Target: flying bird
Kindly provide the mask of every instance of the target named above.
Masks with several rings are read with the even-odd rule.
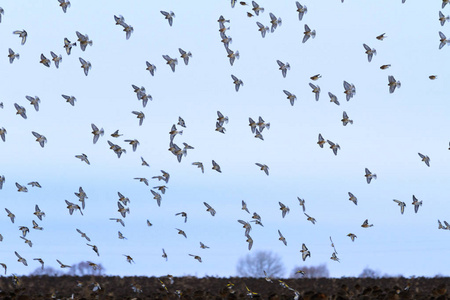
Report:
[[[290,70],[290,66],[288,62],[284,63],[279,60],[277,60],[277,64],[279,65],[279,70],[283,71],[282,72],[282,76],[285,78],[287,74],[287,70]]]
[[[363,48],[364,47],[366,51],[365,52],[368,56],[368,61],[371,62],[373,55],[376,55],[377,53],[376,49],[372,48],[370,48],[367,44],[363,44]]]
[[[11,48],[9,48],[9,52],[8,56],[9,58],[9,62],[12,64],[15,58],[19,59],[20,57],[19,53],[15,53]]]
[[[414,195],[412,196],[413,198],[412,206],[413,204],[414,206],[415,213],[417,213],[420,205],[421,207],[422,205],[422,201],[418,201],[418,200]]]
[[[175,15],[172,11],[168,12],[164,11],[161,11],[161,14],[166,17],[164,18],[167,19],[170,26],[172,26],[173,22],[173,17],[174,19]]]
[[[427,156],[420,153],[418,153],[418,154],[424,163],[429,167],[430,167],[430,158]]]
[[[365,170],[365,175],[364,175],[366,178],[368,184],[370,184],[371,180],[373,179],[377,179],[377,175],[376,174],[372,174],[366,167]]]
[[[396,80],[395,79],[393,76],[389,75],[388,78],[389,93],[393,93],[395,91],[396,87],[400,88],[401,86],[401,82]]]
[[[302,42],[303,43],[305,43],[310,37],[315,38],[316,34],[316,32],[315,30],[311,30],[309,26],[306,23],[304,26],[305,31],[304,32],[304,36]]]
[[[295,10],[299,13],[298,16],[298,17],[301,22],[303,17],[307,12],[307,7],[305,5],[301,5],[297,0],[296,2],[297,10]]]
[[[406,206],[405,202],[403,202],[399,200],[394,199],[392,200],[398,204],[399,207],[400,205],[401,214],[405,213],[404,212],[405,206]]]
[[[22,38],[21,43],[23,45],[25,44],[27,37],[27,31],[25,30],[17,30],[12,32],[14,33],[12,34],[17,34],[18,36]]]

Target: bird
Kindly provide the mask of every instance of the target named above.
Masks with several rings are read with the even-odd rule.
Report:
[[[310,37],[315,38],[316,34],[316,32],[315,30],[311,30],[307,24],[305,24],[304,27],[305,31],[304,32],[304,36],[302,42],[303,43],[305,43]]]
[[[7,133],[6,129],[3,127],[1,128],[0,129],[0,136],[3,141],[4,143],[5,141],[5,136]],[[0,190],[3,182],[3,181],[0,180]]]
[[[104,131],[102,127],[100,130],[99,130],[97,126],[95,124],[91,123],[92,133],[94,135],[93,138],[93,144],[96,144],[99,138],[99,137],[104,135]]]
[[[135,152],[137,148],[137,147],[140,143],[139,142],[137,139],[129,140],[131,139],[127,139],[125,140],[124,141],[124,142],[128,142],[131,146],[132,145],[133,152]]]
[[[63,93],[62,97],[67,100],[65,101],[69,103],[73,106],[74,106],[76,99],[74,96],[71,96],[65,95]]]
[[[122,22],[122,24],[120,25],[122,25],[124,29],[122,30],[126,32],[126,37],[127,41],[131,36],[131,34],[134,30],[133,27],[129,25],[124,22]]]
[[[330,98],[330,102],[332,102],[339,106],[340,104],[336,96],[330,92],[328,92],[328,94]]]
[[[154,74],[156,70],[157,69],[155,65],[152,64],[147,61],[146,62],[147,68],[145,69],[149,71],[152,76],[154,76]]]
[[[92,245],[87,243],[86,245],[90,246],[90,248],[91,246],[93,250],[99,257],[99,253],[98,248],[96,245]]]
[[[386,38],[385,33],[379,35],[375,38],[381,41],[385,39],[383,38]]]
[[[131,265],[131,263],[135,263],[132,257],[128,255],[124,255],[126,254],[123,255],[126,257],[127,263],[128,261]]]
[[[283,242],[285,246],[287,246],[287,242],[285,238],[280,231],[279,229],[278,231],[280,238],[279,236],[279,240]]]
[[[427,156],[420,153],[418,153],[418,154],[424,163],[429,167],[430,167],[430,158]]]
[[[396,87],[400,88],[401,86],[401,82],[396,80],[395,80],[394,76],[390,75],[389,74],[388,79],[389,93],[393,93],[395,91]]]
[[[59,56],[57,55],[52,51],[50,51],[51,57],[52,55],[52,60],[54,63],[57,69],[58,67],[59,69],[59,65],[62,60],[62,56],[60,54]]]
[[[332,149],[334,154],[337,155],[337,151],[341,149],[340,148],[339,144],[336,143],[336,144],[332,142],[329,140],[327,140],[328,144],[330,145],[330,149]]]
[[[38,261],[41,265],[41,270],[45,269],[44,268],[44,261],[40,258],[35,258],[32,260],[34,260]]]
[[[339,258],[336,256],[336,252],[333,252],[331,257],[329,258],[335,261],[340,262]]]
[[[179,51],[181,55],[181,58],[183,58],[185,65],[188,65],[189,60],[190,56],[191,58],[192,56],[191,52],[187,52],[180,48],[179,47]]]
[[[213,216],[215,216],[216,212],[208,203],[204,202],[203,201],[204,205],[208,208],[207,209],[206,211],[211,212],[209,213]]]
[[[420,205],[421,206],[422,206],[422,202],[424,201],[418,201],[418,200],[414,195],[412,196],[413,198],[412,206],[413,204],[414,206],[415,213],[417,213]]]
[[[353,243],[356,237],[357,239],[357,236],[355,234],[351,233],[347,234],[347,237],[348,235],[351,239]]]
[[[343,124],[343,126],[346,126],[348,123],[353,124],[353,120],[350,120],[346,112],[344,110],[343,114],[343,118],[341,120]]]
[[[42,220],[42,216],[43,217],[45,216],[45,212],[41,211],[38,205],[36,203],[35,208],[35,212],[33,214],[37,216],[39,220],[43,221]]]
[[[331,237],[332,236],[329,237],[331,242],[331,247],[333,247],[334,251],[334,253],[338,254],[337,253],[337,252],[335,248],[334,243]]]
[[[19,59],[20,57],[19,53],[15,53],[11,48],[9,48],[9,52],[8,56],[9,58],[9,62],[12,64],[15,58]]]
[[[399,207],[400,205],[401,214],[405,213],[404,212],[405,206],[406,206],[405,202],[403,202],[399,200],[394,199],[392,200],[398,204]]]
[[[177,228],[174,229],[178,230],[178,234],[183,235],[186,239],[187,237],[186,233],[182,230]]]
[[[88,159],[87,154],[86,156],[83,152],[81,155],[75,155],[76,158],[81,159],[79,160],[86,162],[89,166],[90,164],[90,163]]]
[[[443,33],[439,31],[440,40],[439,49],[442,49],[446,44],[449,45],[450,45],[450,40],[446,38],[446,37]]]
[[[27,246],[33,247],[33,243],[28,239],[23,237],[24,236],[19,237],[26,242],[24,243],[29,245]]]
[[[119,201],[121,202],[125,205],[127,205],[130,201],[130,199],[119,192],[118,191]]]
[[[4,13],[4,9],[0,7],[0,22],[1,24],[2,16]],[[6,265],[5,267],[5,275],[6,273]]]
[[[304,213],[305,211],[305,200],[298,197],[296,198],[299,200],[299,204],[302,208]]]
[[[374,226],[372,225],[374,224],[370,224],[369,226],[368,219],[366,219],[361,226],[361,227],[366,228]]]
[[[347,82],[348,81],[343,81],[344,91],[344,92],[346,95],[346,100],[349,101],[356,93],[356,89],[354,85]]]
[[[242,80],[237,78],[236,76],[232,75],[231,76],[232,80],[233,78],[233,83],[235,84],[235,88],[236,92],[238,92],[241,85],[243,86],[244,84]]]
[[[442,9],[444,9],[447,4],[450,3],[450,0],[442,0]]]
[[[10,218],[12,223],[14,223],[15,217],[15,216],[11,211],[6,208],[5,207],[5,211],[7,212],[7,217],[8,217]]]
[[[211,247],[206,246],[204,243],[200,242],[200,248],[203,249],[207,249]]]
[[[311,257],[310,251],[308,249],[304,243],[302,245],[302,249],[300,251],[302,254],[302,260],[305,261],[307,257]]]
[[[123,220],[119,218],[110,218],[108,219],[113,220],[119,223],[124,227],[125,227],[125,224]]]
[[[202,260],[201,257],[197,255],[190,254],[188,255],[194,257],[194,259],[198,260],[201,264]]]
[[[221,173],[221,169],[219,165],[213,160],[212,161],[212,165],[213,165],[212,169],[217,171],[217,172]]]
[[[445,22],[450,20],[450,16],[445,17],[445,16],[440,10],[439,12],[439,19],[441,26],[444,26]]]
[[[374,48],[370,48],[367,44],[363,44],[363,48],[364,47],[366,51],[365,52],[368,56],[368,61],[371,62],[373,55],[376,55],[377,53],[376,49]]]
[[[175,15],[172,11],[168,12],[164,11],[160,11],[163,16],[164,14],[165,18],[166,19],[167,19],[170,26],[172,26],[173,22],[173,17],[174,19]]]
[[[76,34],[80,43],[80,47],[82,51],[86,51],[85,50],[87,46],[88,45],[92,46],[93,44],[92,40],[89,40],[89,38],[87,34],[84,35],[77,31],[76,30]]]
[[[269,13],[270,19],[271,19],[270,23],[272,24],[271,27],[271,32],[273,33],[276,29],[277,27],[282,25],[282,20],[281,18],[277,18],[273,13]]]
[[[75,230],[82,235],[81,236],[81,237],[86,239],[86,240],[90,242],[92,240],[86,235],[87,234],[78,229]]]
[[[287,74],[287,70],[290,70],[290,66],[288,62],[284,63],[279,60],[277,60],[277,64],[279,65],[279,70],[283,71],[282,72],[282,76],[285,78]]]
[[[27,37],[27,31],[25,30],[17,30],[13,31],[13,34],[17,34],[18,36],[22,38],[21,43],[23,45],[25,44]]]
[[[246,211],[246,212],[250,214],[249,210],[248,210],[246,202],[243,200],[242,201],[242,208],[241,209]]]
[[[29,96],[25,96],[27,100],[29,100],[31,105],[33,105],[36,111],[39,111],[39,107],[40,99],[38,96],[33,97]]]
[[[126,217],[126,213],[130,214],[130,210],[129,207],[125,208],[122,204],[121,202],[117,202],[118,206],[118,212],[120,212],[122,216],[123,217],[125,218]]]
[[[262,7],[254,1],[252,1],[252,6],[253,6],[252,10],[254,11],[257,16],[259,16],[260,11],[262,13],[264,12],[264,8]]]
[[[15,253],[15,254],[18,258],[18,262],[20,262],[24,264],[26,266],[28,266],[26,259],[20,256],[17,252],[16,250]]]
[[[143,122],[143,121],[145,118],[145,114],[141,111],[132,111],[132,113],[136,115],[139,120],[139,126],[141,126]]]
[[[261,168],[259,169],[265,172],[268,177],[269,173],[269,167],[267,165],[258,163],[254,163],[259,167]]]
[[[89,71],[91,68],[92,67],[90,62],[89,61],[85,61],[83,58],[79,57],[79,60],[81,64],[81,68],[85,69],[84,70],[85,75],[87,76]]]
[[[43,227],[39,226],[36,221],[32,220],[33,228],[34,229],[39,230],[43,230]]]
[[[379,68],[383,70],[388,68],[392,65],[389,64],[385,65],[379,66],[381,67]]]
[[[280,208],[281,212],[282,210],[282,215],[283,219],[285,217],[287,213],[289,213],[290,210],[289,207],[285,206],[283,203],[279,202]]]
[[[176,126],[174,123],[171,128],[171,129],[170,133],[169,131],[170,137],[171,142],[177,134],[181,135],[183,134],[183,130],[177,130]]]
[[[32,131],[33,136],[37,137],[36,138],[36,141],[39,142],[40,145],[43,149],[46,142],[47,144],[47,140],[46,137],[36,132]]]
[[[315,100],[317,101],[319,100],[320,92],[320,86],[317,85],[317,86],[311,83],[309,83],[310,87],[312,88],[312,92],[315,93]]]
[[[59,5],[62,9],[65,14],[67,10],[67,8],[71,6],[70,1],[66,0],[58,0],[59,4],[60,3]]]
[[[296,2],[297,10],[295,10],[299,13],[298,16],[298,17],[301,22],[303,17],[307,12],[307,7],[305,5],[301,5],[297,0]]]
[[[204,167],[202,162],[193,162],[192,165],[194,165],[201,169],[202,173],[204,173]]]
[[[82,187],[79,187],[79,192],[74,192],[74,194],[80,199],[78,200],[82,203],[82,207],[84,210],[85,206],[85,199],[89,198],[88,197],[84,191]]]
[[[245,235],[247,236],[250,232],[252,228],[251,229],[251,224],[248,222],[246,222],[242,220],[238,220],[239,223],[243,225],[243,227],[245,230]]]
[[[18,114],[23,117],[21,118],[27,119],[26,110],[25,108],[21,106],[16,103],[14,103],[14,105],[17,111],[16,114]]]
[[[183,212],[178,213],[174,214],[177,216],[178,215],[182,215],[180,216],[185,218],[184,221],[186,224],[187,220],[187,213],[183,211]]]
[[[157,202],[158,206],[162,205],[161,204],[161,202],[162,198],[160,194],[152,190],[151,189],[151,193],[152,193],[154,197],[152,198],[155,199]]]
[[[228,59],[229,58],[231,66],[233,66],[234,63],[236,58],[239,59],[240,55],[239,56],[239,51],[235,51],[235,52],[230,49],[226,47],[227,55]]]
[[[437,79],[437,75],[430,75],[429,78],[430,80],[434,80]]]
[[[124,21],[124,17],[121,15],[118,16],[114,15],[114,19],[116,23],[114,24],[119,25],[123,26]]]
[[[349,198],[350,196],[349,200],[352,201],[356,206],[357,204],[357,198],[350,192],[348,192]]]
[[[265,37],[267,31],[269,31],[269,27],[262,24],[263,23],[257,22],[256,23],[259,29],[257,30],[260,31],[263,38]]]
[[[162,257],[165,258],[166,262],[168,259],[168,257],[163,247],[162,249],[162,253],[163,251]]]
[[[377,175],[376,174],[372,174],[366,167],[365,170],[365,175],[364,175],[366,178],[367,183],[370,184],[371,180],[373,179],[377,179]]]
[[[308,214],[304,213],[307,218],[307,220],[312,222],[314,225],[316,221],[315,218],[309,216]]]
[[[15,184],[18,190],[18,192],[28,192],[28,191],[27,187],[23,186],[16,182]]]
[[[250,235],[247,234],[246,237],[247,237],[246,241],[248,244],[248,250],[250,251],[253,245],[253,240]]]
[[[168,64],[171,68],[174,73],[175,71],[175,67],[178,63],[178,61],[175,57],[175,59],[172,59],[170,56],[166,55],[162,55],[162,57],[166,60],[166,64]]]
[[[177,125],[181,125],[179,126],[186,128],[186,125],[184,120],[181,116],[180,118],[179,116]]]
[[[73,203],[68,201],[69,200],[65,200],[65,201],[67,205],[67,207],[69,210],[70,215],[74,214],[73,213],[73,211],[78,210],[80,211],[81,215],[83,215],[83,213],[79,205]]]
[[[63,46],[66,50],[67,55],[70,55],[71,53],[71,51],[72,47],[76,46],[76,42],[72,43],[71,41],[66,38],[64,38],[64,46]]]
[[[319,133],[318,140],[317,144],[322,148],[324,147],[322,146],[326,143],[322,135]]]

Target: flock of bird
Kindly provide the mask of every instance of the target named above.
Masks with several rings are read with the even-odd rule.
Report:
[[[181,148],[175,141],[184,133],[177,126],[187,128],[184,118],[179,117],[177,124],[173,124],[169,132],[169,151],[181,162],[194,147],[184,142]],[[232,38],[227,32],[230,28],[226,25],[231,22],[221,15],[218,19],[220,40],[223,44],[231,67],[240,56],[239,51],[230,49]],[[254,242],[251,236],[252,224],[264,227],[261,216],[255,212],[251,214],[245,201],[242,200],[242,209],[250,215],[249,221],[241,219],[237,220],[245,230],[244,235],[250,251]],[[93,42],[88,35],[76,31],[77,41],[73,43],[65,37],[63,47],[69,57],[73,48],[79,46],[84,53],[89,45],[94,47]],[[129,199],[118,191],[117,210],[120,216],[109,219],[125,226],[125,219],[130,214]],[[88,197],[81,186],[78,191],[74,193],[78,199],[79,204],[65,200],[67,210],[70,215],[77,211],[82,215],[85,208],[85,201]],[[262,131],[270,129],[270,123],[259,116],[256,121],[249,116],[249,126],[254,137],[264,141]],[[282,24],[282,18],[270,13],[270,27],[256,21],[257,29],[264,39],[268,33],[274,33]],[[50,51],[51,59],[41,54],[39,63],[50,68],[52,63],[57,69],[63,62],[62,56]],[[144,109],[152,98],[145,88],[130,84]],[[112,140],[107,140],[110,149],[120,158],[122,154],[126,153],[126,149],[112,141],[121,137],[118,129],[110,135]],[[125,22],[125,17],[114,15],[115,24],[122,27],[127,40],[131,38],[134,28]],[[166,185],[157,185],[150,190],[157,205],[161,205],[162,199],[168,188]],[[337,157],[340,144],[324,138],[319,132],[317,144],[321,149],[327,144]],[[215,131],[225,134],[229,118],[217,110],[217,119]],[[309,83],[316,101],[320,99],[321,87],[316,83],[321,77],[320,73],[309,77],[313,83]],[[355,85],[343,80],[344,92],[347,102],[357,94]],[[298,12],[298,18],[301,22],[308,11],[306,5],[293,2],[293,13]],[[391,75],[387,75],[387,84],[389,93],[394,93],[402,84]],[[246,14],[250,18],[264,14],[265,9],[253,0],[251,11]],[[315,38],[317,33],[305,23],[302,43]],[[28,192],[27,186],[41,188],[39,182],[33,181],[26,184],[15,182],[18,192]],[[179,60],[163,53],[162,58],[174,73]],[[377,53],[376,49],[365,44],[361,44],[370,64]],[[94,145],[105,133],[104,129],[91,124]],[[27,226],[20,226],[21,238],[30,248],[34,245],[27,237],[30,230]],[[290,63],[277,60],[278,67],[284,79],[290,69]],[[171,175],[162,169],[160,174],[150,178],[168,184]],[[39,111],[40,97],[27,95],[26,98],[35,111]],[[317,220],[306,213],[305,200],[298,197],[299,204],[307,220],[316,225]],[[191,52],[179,48],[180,57],[187,66],[193,56]],[[88,77],[92,64],[79,56],[79,61],[85,75]],[[175,14],[171,11],[161,11],[162,16],[167,20],[170,27],[174,25]],[[40,133],[33,131],[31,133],[43,149],[48,139]],[[17,115],[27,120],[27,108],[14,102]],[[28,35],[27,30],[16,30],[11,33],[18,36],[25,47]],[[312,254],[304,242],[299,251],[304,262]],[[9,48],[8,58],[11,65],[20,58],[20,54]],[[36,204],[34,214],[38,220],[44,222],[45,212]],[[236,93],[244,84],[243,80],[231,74]],[[365,177],[368,185],[378,176],[365,167]],[[139,139],[124,139],[130,146],[134,153],[140,144]],[[144,111],[131,111],[139,120],[139,126],[143,126],[145,115]],[[282,90],[293,107],[298,97],[286,90]],[[69,0],[58,0],[64,13],[68,12],[71,5]],[[279,201],[282,219],[291,211],[288,206]],[[450,43],[443,33],[439,32],[440,39],[439,50]],[[413,195],[412,204],[416,214],[423,203]],[[260,162],[254,164],[269,177],[269,166]],[[73,156],[90,166],[90,161],[86,154],[82,153]],[[333,249],[330,259],[339,262],[338,254],[330,235],[331,245]],[[154,77],[158,67],[146,60],[147,69]],[[216,211],[208,202],[203,202],[207,212],[214,218]],[[354,123],[344,110],[342,117],[343,126]],[[76,97],[63,94],[61,95],[70,105],[75,106]],[[439,11],[439,22],[443,26],[450,18]],[[0,126],[0,137],[4,143],[7,139],[7,129]],[[430,168],[430,158],[422,153],[418,153],[421,160]],[[211,160],[211,169],[221,173],[221,167],[216,161]],[[28,265],[27,259],[14,250],[20,264]],[[394,199],[403,215],[406,206],[405,202]],[[331,102],[339,106],[340,104],[336,95],[328,91]],[[4,208],[11,222],[15,224],[15,215],[8,208]],[[191,163],[205,173],[205,163],[198,161]],[[239,2],[232,0],[230,5],[234,8],[238,4],[244,7],[251,6],[245,2]],[[278,228],[279,239],[286,247],[288,241]],[[4,185],[8,174],[1,174],[0,179],[0,191]],[[78,228],[74,228],[87,242],[91,242],[90,238]],[[444,220],[444,225],[438,220],[439,229],[450,229],[450,225]],[[94,244],[86,243],[99,257],[99,248]],[[360,227],[367,228],[374,226],[366,218]],[[348,191],[349,199],[357,206],[357,197]],[[133,178],[149,186],[149,179],[141,177]],[[188,215],[184,210],[175,214],[181,216],[187,223]],[[31,220],[35,230],[44,230],[35,220]],[[187,238],[186,231],[175,227],[179,235]],[[199,262],[203,261],[200,255],[187,253]],[[128,254],[123,254],[127,262],[134,263],[133,258]],[[347,233],[353,243],[357,237],[354,233]],[[56,259],[62,269],[71,267]],[[384,33],[375,38],[381,42],[386,37]],[[169,259],[166,251],[162,248],[162,258]],[[118,238],[123,240],[127,238],[118,230]],[[141,155],[142,166],[150,166]],[[40,263],[44,268],[44,261],[40,258],[32,258]],[[209,249],[204,243],[200,242],[200,249]],[[0,23],[5,12],[0,7]],[[390,65],[381,65],[380,70],[388,69]],[[97,264],[89,262],[93,269],[99,268]],[[1,265],[7,273],[7,264],[2,262]],[[430,75],[431,80],[437,79],[437,75]],[[443,0],[442,9],[449,1]],[[147,225],[152,226],[151,222],[147,219]],[[0,241],[4,240],[0,233]],[[247,288],[250,294],[255,294]]]

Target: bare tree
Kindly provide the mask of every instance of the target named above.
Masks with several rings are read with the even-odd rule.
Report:
[[[285,272],[285,268],[279,255],[273,252],[269,251],[257,251],[244,256],[239,259],[237,265],[237,270],[238,276],[245,277],[264,277],[264,270],[269,277],[280,277],[284,276]]]
[[[329,271],[325,263],[317,266],[304,266],[300,267],[296,266],[291,272],[290,277],[293,278],[327,278],[331,275],[329,275]],[[303,272],[298,272],[298,271],[302,271]]]
[[[381,276],[380,272],[377,270],[370,269],[369,267],[365,267],[362,272],[358,277],[363,278],[380,278]]]

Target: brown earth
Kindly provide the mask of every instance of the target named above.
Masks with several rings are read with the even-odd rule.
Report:
[[[14,282],[13,277],[0,277],[0,298],[24,300],[29,299],[244,299],[248,298],[246,286],[252,291],[259,294],[252,297],[256,299],[268,299],[277,300],[294,298],[294,288],[299,294],[299,299],[435,299],[449,299],[447,288],[450,284],[450,278],[441,277],[431,278],[420,277],[416,278],[349,278],[331,279],[327,278],[309,279],[284,279],[283,281],[290,288],[284,288],[276,279],[271,283],[262,278],[225,278],[207,277],[203,278],[189,277],[175,277],[172,282],[169,277],[128,277],[92,276],[75,277],[67,276],[56,277],[44,276],[18,277],[18,284]],[[94,291],[95,283],[99,284],[101,288]],[[235,284],[231,289],[226,286],[230,283]],[[167,290],[162,286],[161,281],[166,285]],[[179,297],[177,291],[182,292]]]

